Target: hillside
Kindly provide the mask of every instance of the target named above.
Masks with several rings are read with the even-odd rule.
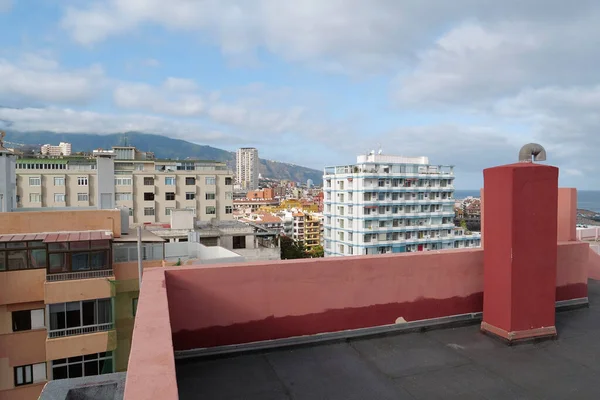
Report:
[[[186,159],[187,158],[220,161],[226,162],[230,168],[235,169],[235,153],[209,146],[196,144],[182,140],[169,138],[164,136],[134,132],[123,134],[98,135],[94,134],[78,134],[43,132],[19,132],[7,131],[6,140],[11,142],[37,146],[45,143],[56,144],[62,141],[71,143],[73,152],[88,151],[99,148],[106,149],[116,145],[123,145],[125,136],[129,145],[134,146],[142,151],[153,151],[157,158]],[[260,172],[265,178],[286,179],[304,183],[310,178],[318,186],[322,181],[322,171],[285,163],[260,159]]]

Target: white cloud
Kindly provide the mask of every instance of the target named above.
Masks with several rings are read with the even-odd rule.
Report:
[[[5,101],[19,100],[37,103],[62,103],[77,104],[85,102],[96,95],[96,90],[103,82],[104,74],[101,68],[94,66],[84,70],[66,71],[55,71],[56,65],[52,60],[42,58],[36,55],[28,54],[23,57],[24,67],[13,64],[6,60],[0,59],[0,100]]]
[[[132,131],[159,134],[171,137],[175,137],[195,142],[224,142],[240,140],[236,136],[216,130],[207,129],[201,124],[194,122],[188,122],[140,114],[119,115],[52,107],[53,108],[26,108],[20,109],[0,108],[0,120],[11,121],[10,129],[21,131],[46,131],[62,133],[82,133],[107,134]]]

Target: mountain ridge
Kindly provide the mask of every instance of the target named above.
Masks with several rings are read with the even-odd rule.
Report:
[[[108,134],[59,133],[43,131],[37,132],[20,132],[7,129],[6,141],[9,148],[12,143],[34,146],[39,146],[46,143],[57,144],[62,141],[72,143],[72,152],[90,151],[100,148],[108,148],[125,144],[136,147],[141,151],[152,151],[157,158],[172,159],[200,159],[226,162],[229,168],[235,171],[235,152],[228,151],[207,145],[196,144],[180,139],[175,139],[160,135],[137,132],[131,132]],[[318,186],[322,181],[322,171],[316,170],[294,164],[264,159],[260,159],[259,171],[264,178],[279,179],[285,179],[303,183],[310,179]]]

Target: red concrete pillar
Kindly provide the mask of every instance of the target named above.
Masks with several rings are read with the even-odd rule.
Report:
[[[523,162],[484,170],[485,222],[483,235],[484,247],[484,299],[482,331],[496,335],[510,342],[540,337],[555,336],[555,303],[557,263],[557,213],[558,191],[558,168],[529,162]]]

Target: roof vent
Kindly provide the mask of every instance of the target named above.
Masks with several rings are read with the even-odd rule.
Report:
[[[546,152],[544,148],[540,144],[534,143],[530,143],[525,145],[520,149],[519,154],[519,162],[532,162],[532,156],[534,161],[546,161]]]

